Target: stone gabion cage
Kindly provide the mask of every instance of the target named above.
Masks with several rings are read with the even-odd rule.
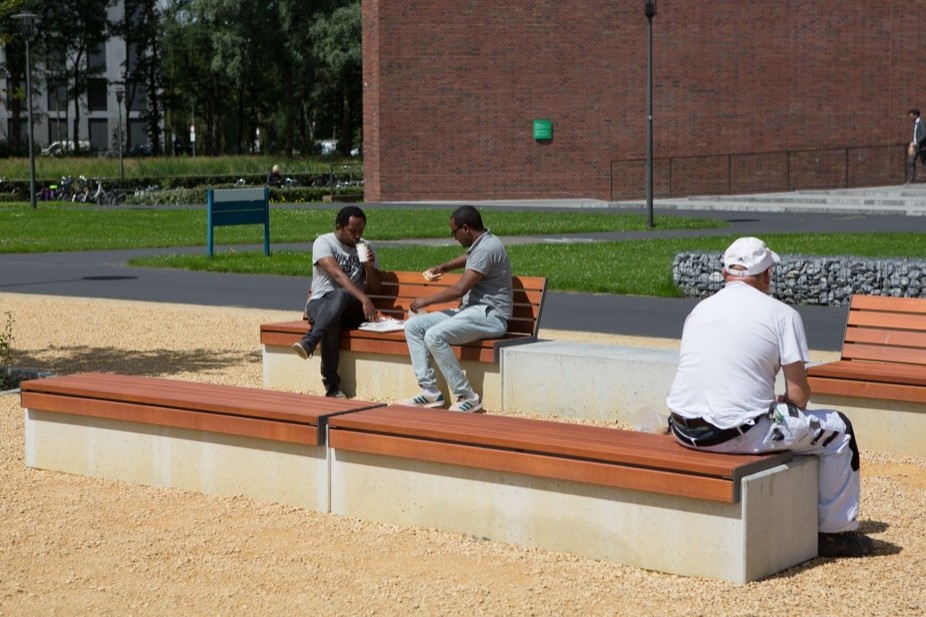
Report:
[[[770,294],[788,304],[831,306],[848,305],[853,294],[899,297],[926,298],[926,261],[914,261],[899,259],[871,259],[790,255],[782,255],[780,264],[775,267]],[[691,252],[675,254],[672,269],[674,283],[685,297],[704,298],[720,290],[723,286],[721,252]]]

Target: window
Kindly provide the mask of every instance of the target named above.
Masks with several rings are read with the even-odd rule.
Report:
[[[105,151],[110,149],[108,134],[108,127],[109,121],[106,119],[89,119],[89,139],[91,149],[98,151]],[[117,149],[118,138],[114,135],[114,149]]]
[[[67,110],[68,103],[67,88],[64,82],[49,81],[47,88],[47,108],[49,112],[63,112]]]
[[[107,83],[106,79],[100,78],[94,78],[88,81],[88,90],[87,94],[88,104],[89,111],[106,111],[108,100]]]

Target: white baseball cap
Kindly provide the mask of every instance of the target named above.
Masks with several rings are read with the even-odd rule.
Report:
[[[754,237],[742,237],[733,242],[726,250],[723,255],[723,266],[730,275],[737,276],[752,276],[763,272],[776,264],[780,263],[780,258],[777,254],[767,247],[763,241]],[[731,266],[738,266],[732,269]]]

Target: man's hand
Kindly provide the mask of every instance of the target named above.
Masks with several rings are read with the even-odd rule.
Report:
[[[378,316],[378,312],[371,300],[367,297],[362,303],[364,315],[367,321],[371,322],[376,321]]]

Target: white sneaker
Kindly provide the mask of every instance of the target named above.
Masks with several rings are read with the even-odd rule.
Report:
[[[418,395],[400,402],[401,405],[410,406],[429,408],[441,408],[445,406],[445,401],[441,393],[431,394],[424,391],[421,391]]]
[[[480,397],[474,394],[472,398],[461,397],[457,399],[457,402],[449,408],[450,411],[470,413],[474,413],[482,410],[482,405]]]

